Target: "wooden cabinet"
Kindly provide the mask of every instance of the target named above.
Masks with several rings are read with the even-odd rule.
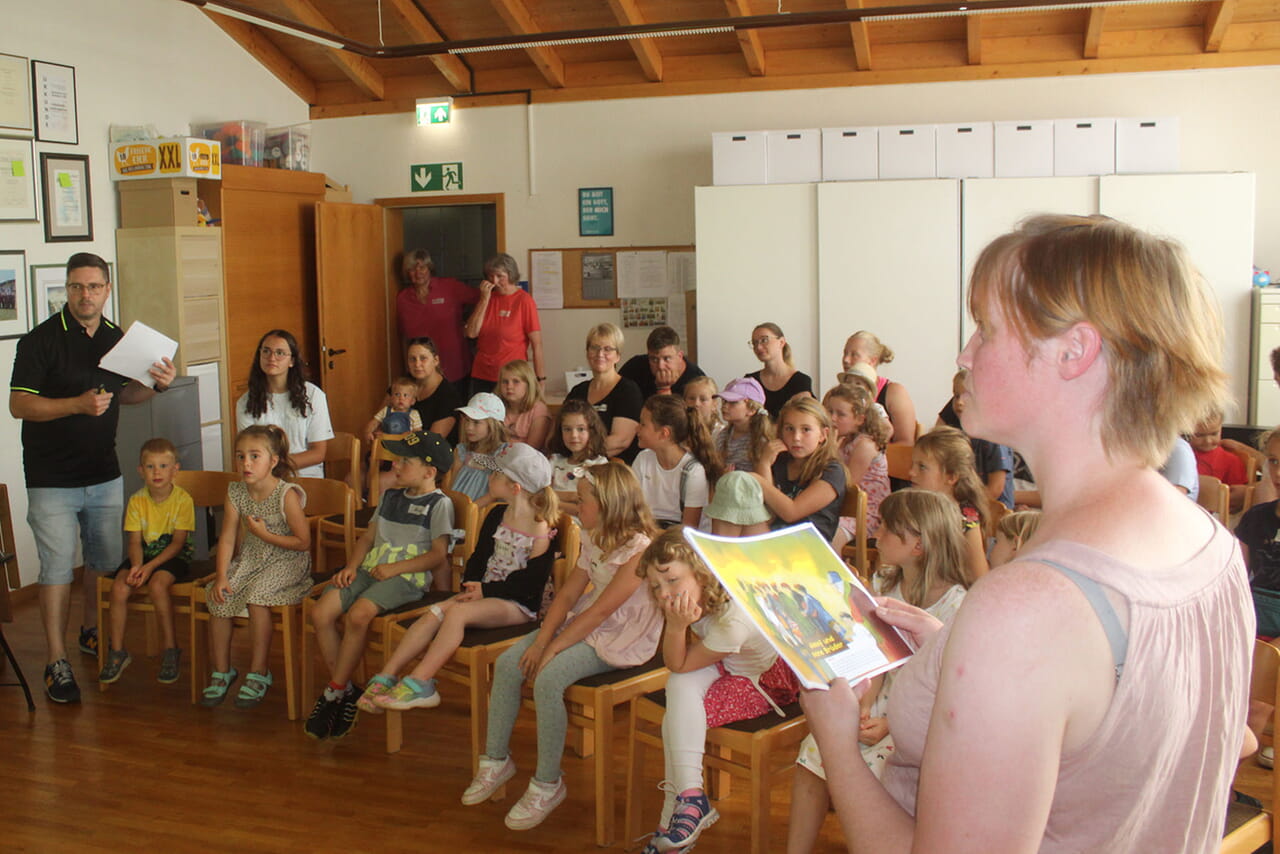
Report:
[[[1252,324],[1250,370],[1251,405],[1249,413],[1249,424],[1268,429],[1280,423],[1280,390],[1276,385],[1270,359],[1271,351],[1280,346],[1280,289],[1256,288],[1252,296]]]
[[[234,435],[234,413],[222,403],[227,397],[226,319],[223,281],[222,236],[218,229],[194,227],[119,228],[116,233],[120,287],[120,320],[125,328],[137,319],[179,342],[176,360],[179,375],[200,377],[202,404],[199,417],[205,465],[219,469],[228,443]]]
[[[325,177],[319,173],[224,165],[222,181],[199,180],[198,193],[220,226],[225,284],[225,316],[227,320],[223,341],[230,365],[222,401],[234,427],[234,403],[247,389],[248,375],[257,342],[265,332],[278,328],[290,331],[297,339],[306,364],[307,378],[318,383],[321,376],[317,330],[315,204],[325,199]]]

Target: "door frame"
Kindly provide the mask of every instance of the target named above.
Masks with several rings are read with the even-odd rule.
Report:
[[[397,360],[400,348],[400,342],[395,316],[397,296],[401,285],[397,255],[403,253],[403,219],[404,209],[443,206],[478,205],[493,205],[495,209],[495,222],[498,250],[506,252],[505,213],[505,197],[503,193],[443,195],[376,198],[372,203],[384,208],[384,234],[386,282],[386,311],[389,345],[387,360],[388,376],[396,376],[402,369]]]

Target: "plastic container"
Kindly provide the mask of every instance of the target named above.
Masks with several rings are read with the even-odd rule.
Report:
[[[221,143],[223,164],[262,166],[266,128],[266,123],[240,120],[234,120],[225,122],[192,125],[192,135],[217,140]]]
[[[299,171],[310,171],[310,149],[311,125],[310,122],[281,127],[266,129],[264,159],[275,160],[278,168]]]

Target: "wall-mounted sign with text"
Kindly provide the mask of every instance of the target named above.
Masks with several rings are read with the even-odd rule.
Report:
[[[614,230],[613,187],[604,187],[600,188],[579,188],[580,236],[613,236]]]
[[[461,162],[422,164],[412,165],[410,169],[410,192],[459,190],[463,190],[463,166]]]

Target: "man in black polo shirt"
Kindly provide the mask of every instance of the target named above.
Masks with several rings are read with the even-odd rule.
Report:
[[[619,373],[638,384],[644,400],[657,393],[681,395],[685,384],[689,381],[705,374],[698,366],[687,361],[681,348],[679,334],[670,326],[659,326],[650,333],[646,342],[647,354],[634,356],[624,364]]]
[[[96,575],[116,570],[122,559],[123,484],[114,448],[120,404],[136,404],[169,387],[177,372],[168,358],[151,367],[154,389],[99,368],[98,361],[124,336],[120,329],[101,315],[111,293],[108,265],[101,257],[90,253],[76,253],[67,261],[67,302],[62,311],[45,321],[18,342],[11,383],[10,413],[22,421],[23,459],[28,498],[28,521],[36,540],[40,559],[39,598],[50,660],[45,670],[45,691],[55,703],[79,702],[80,693],[66,655],[65,644],[78,528],[87,576],[83,580],[85,621],[80,630],[79,646],[86,654],[98,655],[95,599]]]

